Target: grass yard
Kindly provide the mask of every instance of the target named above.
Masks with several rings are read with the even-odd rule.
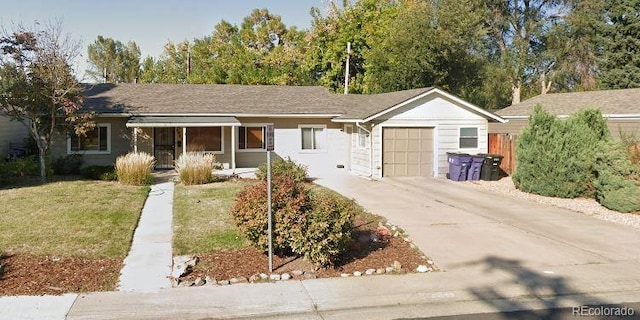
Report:
[[[229,213],[229,209],[232,205],[236,194],[246,185],[252,182],[237,181],[226,181],[202,185],[195,185],[191,186],[177,185],[174,194],[174,230],[173,249],[175,255],[207,253],[218,250],[229,250],[249,247],[249,243],[241,234],[236,231],[233,221]]]
[[[115,182],[85,181],[80,180],[52,182],[44,185],[26,186],[10,189],[0,189],[0,247],[4,253],[62,257],[101,258],[111,258],[124,259],[128,251],[134,230],[136,225],[149,188],[121,185]]]

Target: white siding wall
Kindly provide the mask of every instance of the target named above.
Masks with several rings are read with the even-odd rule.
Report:
[[[486,153],[488,149],[487,129],[488,125],[487,119],[458,105],[444,97],[437,95],[430,95],[381,117],[373,128],[373,148],[374,152],[373,159],[374,163],[373,178],[378,179],[382,178],[382,128],[386,126],[393,127],[409,126],[414,127],[434,127],[434,144],[437,168],[434,168],[436,177],[443,177],[448,171],[447,152],[463,152],[472,154],[481,153]],[[459,127],[478,127],[478,149],[459,149]]]
[[[354,125],[352,145],[351,166],[351,171],[357,175],[366,176],[370,176],[371,172],[370,168],[371,166],[370,154],[371,152],[371,145],[372,141],[370,137],[365,138],[365,148],[360,148],[358,145],[358,127]],[[366,124],[362,126],[367,130],[371,131],[371,126]]]
[[[28,132],[26,128],[23,124],[16,121],[11,121],[6,117],[0,116],[0,159],[9,153],[9,148],[10,144],[14,144],[23,145],[24,139],[28,136]]]

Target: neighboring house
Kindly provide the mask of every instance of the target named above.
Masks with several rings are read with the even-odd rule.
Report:
[[[640,89],[627,89],[550,94],[540,95],[503,109],[496,111],[496,114],[509,121],[505,123],[489,123],[489,133],[500,133],[516,135],[528,124],[528,119],[536,105],[541,105],[545,110],[564,118],[584,108],[598,108],[607,119],[608,126],[613,136],[618,138],[621,131],[635,133],[640,137]]]
[[[97,128],[86,137],[69,136],[54,145],[54,156],[83,153],[86,165],[104,165],[113,164],[117,156],[132,151],[144,151],[156,156],[156,168],[172,168],[175,160],[184,152],[203,151],[213,153],[222,165],[229,168],[255,167],[266,161],[265,140],[266,124],[273,124],[275,128],[275,156],[294,160],[308,166],[311,175],[319,175],[337,167],[376,179],[386,176],[442,176],[449,170],[445,152],[459,152],[478,153],[487,152],[487,134],[488,122],[505,122],[502,118],[436,88],[427,88],[372,95],[339,95],[330,93],[323,87],[287,86],[133,84],[100,84],[87,86],[84,109],[97,112]]]
[[[9,117],[0,116],[0,159],[3,159],[10,154],[10,146],[23,148],[24,144],[24,140],[28,137],[28,132],[26,127],[22,123],[15,121],[11,121]]]

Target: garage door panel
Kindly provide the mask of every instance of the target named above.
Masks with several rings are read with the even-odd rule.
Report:
[[[383,129],[383,153],[383,176],[433,176],[433,161],[434,147],[433,128],[398,128],[388,127]]]

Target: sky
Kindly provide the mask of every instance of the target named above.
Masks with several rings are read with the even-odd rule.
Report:
[[[311,21],[310,11],[312,7],[326,8],[327,0],[202,0],[2,0],[0,4],[0,26],[7,30],[11,30],[13,25],[22,24],[28,27],[33,26],[35,22],[61,21],[64,31],[74,39],[81,42],[81,56],[75,62],[76,76],[85,81],[91,80],[84,74],[87,67],[87,47],[96,40],[98,35],[109,37],[122,42],[134,41],[139,45],[143,59],[149,55],[157,58],[162,53],[164,45],[170,41],[175,43],[210,35],[215,25],[223,19],[233,24],[240,25],[241,21],[255,8],[267,8],[270,13],[280,15],[287,26],[296,26],[300,29],[309,29]]]

